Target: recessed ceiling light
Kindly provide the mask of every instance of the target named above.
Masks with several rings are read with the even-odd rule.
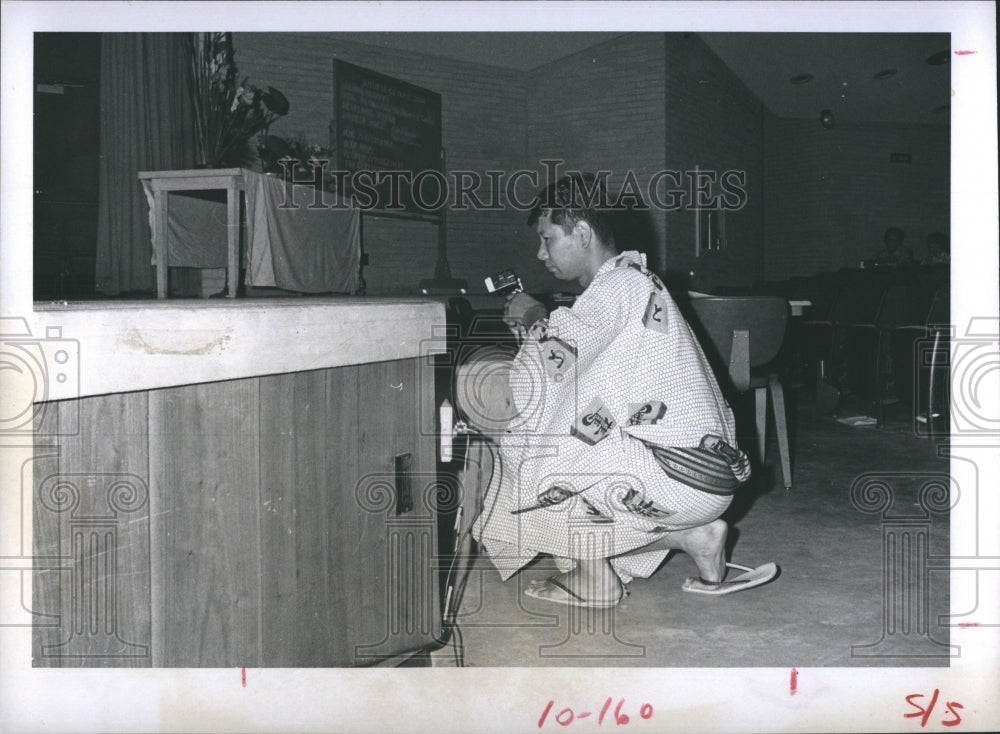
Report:
[[[897,70],[892,68],[888,68],[880,71],[875,74],[873,78],[876,80],[885,80],[893,77],[897,74]]]
[[[802,73],[804,74],[799,74],[789,79],[790,83],[794,85],[799,85],[807,83],[813,80],[814,76],[808,73]]]
[[[926,63],[929,65],[943,65],[950,62],[950,49],[943,49],[926,58]]]

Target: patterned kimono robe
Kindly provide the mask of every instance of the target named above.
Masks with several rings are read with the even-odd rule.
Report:
[[[646,269],[645,256],[630,250],[606,261],[571,308],[557,308],[548,318],[535,324],[514,360],[510,374],[510,386],[516,412],[500,441],[500,463],[485,497],[483,511],[474,525],[474,533],[505,580],[541,551],[565,559],[609,558],[623,580],[651,574],[665,557],[667,550],[618,556],[651,543],[664,532],[698,526],[718,518],[730,503],[736,486],[750,476],[745,455],[736,450],[734,419],[697,340],[660,280]]]

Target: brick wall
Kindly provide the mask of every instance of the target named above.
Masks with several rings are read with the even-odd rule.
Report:
[[[740,171],[745,175],[746,203],[740,210],[726,212],[727,247],[719,251],[704,252],[695,256],[695,212],[687,209],[666,213],[667,261],[675,271],[694,273],[689,280],[693,289],[706,290],[718,285],[743,285],[761,276],[763,181],[761,151],[762,108],[759,102],[719,59],[697,37],[677,32],[666,36],[667,99],[665,113],[666,159],[671,168],[690,171],[696,167],[702,171]]]
[[[621,244],[646,250],[652,266],[671,282],[706,289],[714,285],[740,283],[759,275],[761,264],[761,112],[759,103],[704,44],[691,34],[640,33],[626,35],[530,72],[528,137],[529,165],[537,166],[541,157],[566,159],[568,167],[580,169],[612,169],[611,191],[621,188],[628,171],[634,172],[644,191],[658,170],[677,170],[683,189],[692,181],[685,172],[739,170],[747,173],[747,204],[741,211],[727,213],[728,249],[695,255],[695,213],[688,208],[668,212],[653,205],[647,216],[636,220],[637,237]],[[673,184],[667,180],[658,188],[660,201],[668,202]]]
[[[625,35],[526,73],[380,47],[361,34],[241,33],[234,36],[240,72],[259,85],[269,84],[281,89],[292,102],[290,114],[274,125],[273,133],[327,143],[332,107],[332,61],[334,57],[434,90],[442,95],[442,133],[449,170],[541,170],[541,158],[562,158],[565,170],[612,170],[611,190],[618,191],[630,170],[644,191],[654,173],[664,169],[748,169],[751,193],[759,180],[759,105],[699,40],[680,34],[641,33]],[[694,213],[653,211],[631,217],[626,246],[647,250],[652,266],[662,273],[696,271],[695,285],[732,282],[747,277],[747,269],[760,267],[758,197],[752,195],[745,211],[729,215],[729,250],[694,258]],[[468,279],[472,290],[482,290],[481,276],[508,267],[516,268],[530,290],[573,289],[552,279],[535,259],[535,237],[525,225],[525,213],[506,206],[499,212],[449,211],[446,232],[452,275]],[[436,257],[436,231],[432,225],[370,219],[365,222],[365,247],[372,261],[365,273],[371,294],[415,293],[420,279],[431,275]],[[525,199],[532,187],[526,184],[517,191]]]
[[[775,120],[721,61],[692,33],[631,33],[525,73],[382,47],[366,34],[238,33],[234,37],[240,71],[256,84],[279,87],[291,100],[291,113],[275,125],[273,132],[328,144],[332,108],[332,59],[338,58],[438,92],[442,97],[442,136],[449,170],[536,170],[545,183],[540,159],[563,159],[563,170],[612,170],[611,189],[616,192],[630,170],[643,188],[656,171],[676,170],[690,189],[689,171],[745,171],[746,205],[726,214],[727,248],[695,256],[695,213],[689,208],[638,215],[624,245],[646,250],[655,269],[675,283],[706,290],[719,285],[739,285],[853,265],[879,248],[885,226],[902,226],[915,255],[922,257],[926,232],[948,229],[948,127],[839,124],[829,131],[813,120]],[[525,213],[509,206],[501,194],[502,211],[449,211],[446,233],[452,275],[468,280],[472,292],[483,292],[482,276],[513,266],[532,290],[573,290],[572,285],[554,281],[535,259],[536,240],[525,224]],[[365,246],[372,261],[364,272],[372,295],[417,293],[419,281],[432,276],[437,252],[437,229],[429,224],[368,219],[365,224]],[[890,152],[910,153],[911,164],[889,163]],[[517,191],[525,199],[533,187],[525,182]]]
[[[541,159],[556,159],[566,162],[561,170],[611,171],[607,188],[616,195],[629,172],[633,172],[643,191],[653,174],[664,167],[663,132],[664,78],[662,33],[624,35],[528,72],[527,168],[542,172]],[[657,268],[662,261],[662,213],[651,212],[647,215],[639,214],[635,235],[620,243],[626,249],[639,249],[647,252],[652,265]],[[578,290],[575,285],[555,281],[537,260],[526,263],[522,278],[554,290]],[[537,245],[534,234],[526,230],[526,250],[533,259]],[[549,183],[542,175],[540,185]]]
[[[765,124],[766,191],[765,224],[766,247],[765,264],[766,278],[775,279],[858,266],[859,261],[874,256],[882,247],[882,232],[891,225],[904,229],[907,244],[919,260],[925,256],[925,235],[934,230],[949,232],[950,129],[946,126],[852,124],[839,121],[833,129],[824,129],[817,120],[781,120],[769,117]],[[911,163],[891,163],[890,153],[909,153]]]
[[[329,126],[333,113],[332,60],[337,58],[437,92],[442,96],[442,143],[447,154],[447,170],[511,170],[524,159],[524,75],[504,69],[381,47],[367,42],[365,34],[315,33],[236,34],[234,40],[240,72],[257,85],[269,84],[281,90],[291,100],[290,114],[273,125],[273,133],[329,144]],[[435,224],[368,218],[364,222],[364,245],[371,262],[364,272],[370,295],[401,295],[418,293],[420,280],[432,277],[437,256],[437,230]],[[454,277],[467,279],[471,288],[485,293],[481,278],[490,273],[510,266],[523,242],[523,217],[506,209],[493,212],[449,211],[446,225],[448,258]],[[484,190],[480,198],[490,198]]]

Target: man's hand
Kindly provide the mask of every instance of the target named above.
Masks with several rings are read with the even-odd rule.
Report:
[[[523,292],[519,292],[508,297],[504,313],[504,322],[520,339],[537,320],[544,318],[548,314],[545,308],[540,302]]]

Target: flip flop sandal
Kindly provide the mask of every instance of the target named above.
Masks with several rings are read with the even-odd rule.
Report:
[[[730,580],[713,582],[702,578],[690,577],[683,583],[682,588],[686,592],[713,595],[721,595],[733,593],[762,585],[773,579],[778,574],[778,567],[773,563],[768,563],[754,569],[727,562],[726,567],[744,571],[744,573]],[[695,585],[699,583],[708,588],[702,588]]]
[[[628,592],[623,589],[617,599],[608,601],[593,601],[585,599],[553,577],[540,584],[530,585],[524,590],[524,594],[529,597],[562,605],[598,609],[615,607]],[[542,596],[539,592],[544,589],[551,589],[553,586],[565,592],[566,596],[561,598],[554,598],[547,596]]]

